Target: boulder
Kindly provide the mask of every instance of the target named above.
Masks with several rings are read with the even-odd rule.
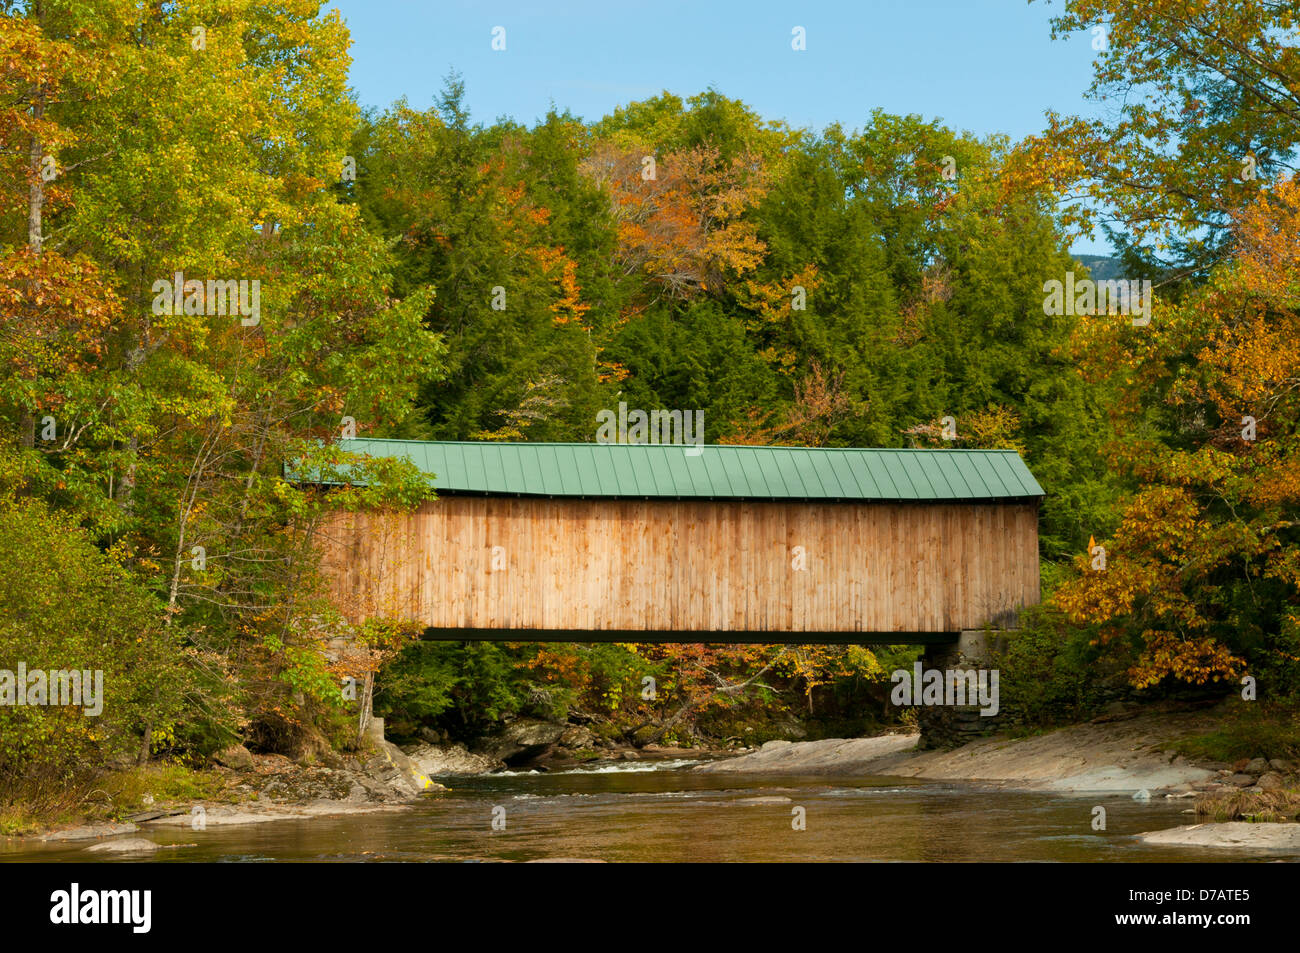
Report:
[[[135,853],[143,853],[155,851],[165,846],[147,839],[136,837],[130,838],[121,838],[94,844],[84,849],[88,852]]]
[[[111,823],[91,824],[37,836],[36,839],[42,841],[62,841],[88,839],[138,831],[137,823],[132,822],[124,823]]]
[[[699,772],[739,772],[759,774],[792,774],[840,775],[871,774],[871,763],[889,755],[894,755],[915,747],[918,736],[901,734],[857,739],[825,739],[817,741],[793,743],[783,740],[769,741],[753,753],[696,766],[692,770]]]
[[[1282,774],[1287,774],[1291,770],[1291,766],[1286,760],[1275,758],[1269,760],[1269,766],[1272,771]]]
[[[470,752],[464,744],[446,745],[430,745],[426,744],[410,748],[406,752],[413,762],[427,775],[433,776],[444,775],[476,775],[488,773],[504,768],[504,762],[489,755]]]
[[[413,797],[427,791],[443,791],[445,787],[432,781],[418,765],[395,745],[386,741],[374,741],[371,755],[365,760],[364,767],[367,777],[389,789],[392,795],[398,797]],[[360,782],[369,789],[365,778]]]
[[[1256,782],[1256,776],[1245,773],[1237,773],[1229,776],[1223,779],[1224,783],[1237,787],[1245,788],[1253,786]]]
[[[1107,703],[1102,709],[1102,716],[1094,720],[1101,721],[1126,720],[1135,716],[1142,711],[1141,706],[1129,701],[1114,700]]]
[[[485,739],[480,746],[482,752],[490,757],[508,764],[522,763],[541,754],[552,745],[556,744],[566,729],[565,725],[530,719],[519,719],[506,726],[498,733]]]
[[[1278,791],[1283,790],[1285,786],[1282,776],[1275,772],[1269,772],[1264,774],[1259,778],[1257,783],[1260,790],[1264,792]]]
[[[220,765],[236,770],[244,771],[252,769],[254,765],[253,757],[246,747],[241,744],[229,746],[213,755],[213,760]]]
[[[558,744],[570,750],[577,750],[593,748],[597,740],[593,732],[582,726],[571,726],[564,729],[558,739]]]
[[[1243,770],[1244,772],[1258,776],[1268,771],[1270,767],[1266,758],[1258,757],[1249,761]]]

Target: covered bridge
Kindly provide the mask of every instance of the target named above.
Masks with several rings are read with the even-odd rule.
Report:
[[[405,456],[433,477],[440,498],[406,515],[342,514],[328,527],[326,565],[335,597],[354,619],[380,613],[420,622],[434,639],[774,642],[947,642],[963,630],[1010,623],[1019,607],[1039,602],[1037,514],[1043,492],[1015,450],[820,449],[765,446],[683,446],[357,440],[343,441],[346,449],[375,456]]]

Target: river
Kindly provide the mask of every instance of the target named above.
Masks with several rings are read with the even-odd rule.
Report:
[[[1137,801],[1128,796],[1069,796],[978,790],[958,785],[889,778],[761,777],[691,772],[691,762],[610,763],[556,773],[515,773],[440,779],[453,789],[399,811],[208,828],[204,831],[144,827],[138,834],[160,843],[191,845],[143,856],[85,852],[86,842],[40,845],[9,839],[0,849],[0,860],[81,861],[449,861],[453,862],[570,859],[665,862],[694,861],[1226,861],[1297,858],[1293,853],[1145,846],[1130,835],[1193,822],[1186,800]],[[1106,830],[1091,829],[1096,806],[1106,808]],[[795,830],[800,807],[805,829]]]

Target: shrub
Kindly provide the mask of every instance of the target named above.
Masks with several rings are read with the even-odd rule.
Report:
[[[1090,643],[1096,636],[1091,630],[1068,626],[1052,610],[1035,607],[1022,613],[1021,628],[1008,637],[1006,650],[997,658],[1000,677],[1000,704],[1004,724],[1019,727],[1043,727],[1086,719],[1098,711],[1106,699],[1110,680],[1123,678],[1119,672],[1107,672],[1099,649]]]
[[[110,557],[97,549],[83,531],[35,500],[0,500],[0,663],[0,669],[15,676],[21,664],[29,672],[55,670],[102,672],[102,695],[92,707],[103,706],[99,714],[86,714],[86,706],[0,704],[0,802],[21,797],[39,809],[40,802],[54,803],[71,782],[115,762],[135,760],[147,729],[168,737],[181,719],[187,675],[178,644],[178,633],[164,625],[164,606]]]

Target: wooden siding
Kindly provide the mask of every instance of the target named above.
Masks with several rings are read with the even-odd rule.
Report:
[[[446,496],[408,515],[341,514],[328,528],[326,564],[335,599],[354,620],[378,614],[417,620],[432,628],[806,633],[829,632],[900,633],[951,632],[979,627],[1018,607],[1039,602],[1036,501],[987,504],[663,501]],[[796,545],[806,552],[806,572],[792,569]],[[504,568],[493,570],[494,549]]]

